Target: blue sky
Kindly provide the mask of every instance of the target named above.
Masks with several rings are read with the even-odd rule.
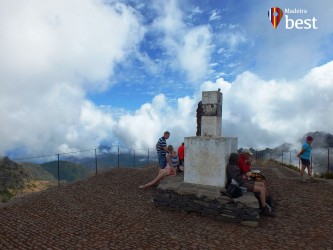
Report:
[[[333,119],[329,116],[333,107],[333,51],[331,47],[333,40],[333,28],[330,22],[333,4],[330,0],[312,1],[308,0],[272,1],[245,0],[203,1],[181,0],[129,1],[71,0],[66,1],[14,0],[3,0],[0,12],[0,87],[0,114],[4,122],[0,128],[0,154],[6,155],[15,152],[26,155],[65,152],[95,147],[101,143],[112,145],[118,144],[131,148],[152,148],[165,129],[171,132],[169,143],[179,145],[184,137],[195,135],[195,109],[203,91],[222,89],[223,97],[222,136],[238,136],[239,147],[267,148],[277,146],[284,142],[294,143],[297,148],[298,139],[310,131],[323,131],[333,133]],[[307,13],[285,13],[278,27],[274,29],[267,16],[268,10],[273,7],[296,10]],[[316,25],[306,29],[300,24],[298,28],[286,29],[286,18],[301,23],[316,18]]]

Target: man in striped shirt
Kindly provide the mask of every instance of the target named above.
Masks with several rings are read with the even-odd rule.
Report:
[[[161,169],[164,169],[167,164],[166,154],[167,152],[167,146],[166,141],[170,136],[170,132],[166,131],[165,131],[163,136],[160,138],[159,139],[156,145],[157,154],[158,154],[159,165]]]

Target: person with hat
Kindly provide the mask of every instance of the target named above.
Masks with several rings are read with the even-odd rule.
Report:
[[[246,188],[247,192],[251,192],[255,193],[257,199],[258,199],[261,211],[261,215],[270,216],[274,216],[273,207],[267,201],[268,193],[264,182],[257,182],[253,179],[249,179],[251,172],[244,174],[237,163],[239,160],[239,153],[231,153],[229,157],[229,162],[226,168],[226,174],[227,178],[226,189],[228,189],[228,187],[231,183],[236,182],[240,186]],[[223,196],[224,194],[222,191],[221,193]]]
[[[245,176],[244,183],[247,185],[253,185],[262,186],[265,190],[265,194],[264,196],[261,192],[260,196],[255,195],[260,204],[265,203],[271,208],[275,205],[273,205],[273,200],[272,198],[268,193],[266,185],[267,185],[266,178],[261,174],[257,172],[251,171],[251,164],[253,153],[247,148],[243,148],[240,153],[239,158],[237,162],[237,164],[239,168],[244,175]],[[259,191],[253,191],[256,193]]]
[[[311,136],[307,136],[306,139],[306,140],[303,144],[301,150],[297,155],[297,157],[299,157],[301,161],[301,165],[300,176],[301,174],[300,181],[303,182],[304,182],[304,172],[307,167],[309,178],[310,176],[310,180],[313,180],[312,175],[311,163],[310,160],[312,148],[311,147],[311,143],[313,142],[313,138]]]

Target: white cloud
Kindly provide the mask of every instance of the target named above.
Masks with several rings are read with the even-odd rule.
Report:
[[[121,118],[116,126],[118,138],[126,138],[128,146],[147,147],[154,144],[164,130],[169,130],[172,134],[169,143],[177,145],[185,136],[194,136],[196,129],[196,113],[197,104],[201,97],[202,91],[209,91],[221,89],[223,94],[222,121],[222,136],[234,136],[239,138],[239,147],[253,147],[259,149],[278,146],[285,142],[296,143],[306,133],[312,131],[322,131],[333,133],[333,118],[329,115],[333,109],[333,79],[330,73],[333,69],[333,61],[312,70],[302,78],[293,81],[279,80],[271,80],[267,81],[250,72],[245,72],[238,76],[234,82],[229,82],[219,78],[214,82],[207,81],[202,83],[198,91],[192,98],[188,97],[178,99],[176,107],[172,109],[172,102],[163,95],[156,96],[151,104],[145,104],[133,115],[128,115]],[[316,84],[320,78],[324,84]]]
[[[219,16],[219,11],[218,10],[214,10],[210,12],[212,13],[211,14],[209,18],[209,21],[220,20],[221,18],[220,14]]]
[[[167,130],[171,132],[171,136],[169,142],[176,144],[180,142],[185,135],[192,135],[195,125],[193,114],[194,101],[187,97],[178,99],[177,108],[172,108],[170,101],[167,100],[164,95],[160,94],[160,95],[155,96],[151,103],[147,103],[143,105],[133,115],[129,114],[122,116],[114,127],[114,132],[116,136],[130,148],[143,148],[154,147],[159,137],[163,135],[163,132]]]
[[[232,83],[219,78],[214,82],[207,81],[202,83],[197,93],[192,97],[179,98],[177,103],[173,104],[162,95],[156,96],[151,103],[144,104],[135,114],[121,117],[115,126],[115,134],[130,147],[151,147],[162,134],[164,130],[169,130],[172,134],[168,143],[176,145],[182,141],[185,136],[195,136],[196,126],[196,113],[197,104],[201,97],[202,91],[211,91],[220,88],[223,94],[222,129],[223,136],[234,136],[239,138],[239,147],[252,147],[260,149],[278,146],[285,142],[296,143],[306,133],[312,131],[322,131],[333,133],[333,118],[329,115],[333,107],[333,79],[330,73],[333,69],[333,61],[312,70],[306,75],[298,80],[292,81],[271,80],[267,81],[250,72],[244,72]],[[317,80],[324,77],[323,84],[316,84]]]
[[[184,14],[175,0],[168,1],[158,2],[155,7],[160,14],[160,17],[155,20],[152,26],[152,30],[163,33],[162,44],[169,58],[171,67],[176,70],[183,70],[186,74],[189,81],[194,82],[202,79],[209,69],[210,58],[212,50],[212,29],[207,25],[192,27],[187,27],[184,21]]]
[[[209,26],[203,26],[190,30],[185,34],[183,46],[178,48],[178,56],[180,63],[181,67],[186,70],[188,74],[188,78],[193,82],[199,79],[204,76],[208,69],[209,65],[211,52],[212,48],[211,46],[212,38],[211,31]]]
[[[0,153],[22,147],[27,153],[34,152],[55,152],[64,148],[93,145],[110,136],[107,132],[111,130],[112,118],[107,117],[86,101],[85,96],[88,91],[101,91],[111,84],[108,79],[112,74],[114,65],[123,60],[136,49],[136,45],[142,38],[142,31],[134,11],[122,4],[107,5],[102,1],[83,0],[57,1],[14,1],[2,1],[2,7],[0,11],[0,52],[1,56],[0,61],[1,89],[0,94],[0,115],[3,121],[0,132],[1,138]],[[58,148],[60,144],[64,145]]]
[[[68,113],[62,115],[67,118],[67,123],[58,123],[51,127],[38,126],[44,120],[29,119],[31,112],[25,117],[20,114],[20,120],[31,122],[31,126],[22,126],[22,132],[17,133],[17,141],[12,141],[13,146],[21,145],[36,150],[40,150],[47,145],[57,145],[57,150],[74,149],[78,147],[90,148],[102,141],[118,142],[127,147],[135,149],[154,147],[157,140],[166,129],[172,133],[168,143],[176,145],[182,142],[185,136],[195,136],[196,124],[196,106],[201,97],[202,91],[216,90],[220,88],[223,94],[222,129],[223,136],[234,136],[239,138],[239,147],[253,147],[258,149],[277,146],[285,142],[296,143],[299,138],[309,131],[323,131],[332,133],[333,119],[329,115],[333,107],[333,79],[330,73],[333,69],[333,61],[320,67],[315,68],[302,78],[294,81],[282,81],[274,80],[266,81],[251,72],[245,72],[237,77],[235,81],[231,83],[222,79],[212,82],[207,81],[202,84],[199,91],[192,97],[178,98],[177,103],[174,103],[161,94],[154,97],[151,103],[144,104],[136,112],[120,115],[118,119],[113,118],[105,107],[99,108],[88,102],[81,103],[82,108],[80,112],[76,112],[75,104],[66,103],[68,109],[58,108],[62,112],[67,111]],[[323,76],[328,76],[323,85],[315,83]],[[68,91],[58,91],[60,100],[54,105],[60,105],[64,102],[60,94]],[[38,127],[39,134],[34,133],[34,126]],[[45,107],[44,114],[50,108],[51,104]],[[18,127],[11,118],[12,127]],[[51,112],[49,112],[49,119],[53,121]],[[57,108],[53,107],[52,112],[56,112]],[[62,117],[58,113],[55,117]]]
[[[19,72],[24,81],[20,83],[25,85],[26,78],[46,74],[50,78],[48,82],[64,79],[68,81],[80,81],[80,85],[85,83],[91,88],[104,88],[109,84],[107,79],[112,73],[112,69],[115,63],[123,59],[126,55],[125,50],[129,51],[142,37],[139,24],[131,10],[120,4],[113,6],[108,6],[99,1],[83,0],[85,1],[72,0],[65,3],[61,1],[49,1],[45,2],[35,1],[6,1],[1,9],[0,21],[0,28],[3,38],[0,42],[0,52],[2,56],[0,63],[1,74],[9,78]],[[32,81],[36,84],[45,84],[38,81]]]
[[[333,79],[330,73],[333,69],[333,62],[329,63],[311,70],[306,76],[294,81],[281,81],[276,80],[266,81],[262,79],[250,72],[245,72],[237,77],[237,78],[232,84],[219,79],[216,83],[208,82],[203,84],[201,90],[215,90],[220,87],[224,95],[223,106],[223,118],[222,133],[226,136],[237,136],[239,139],[239,146],[256,147],[268,147],[277,146],[285,142],[294,143],[306,133],[312,131],[322,131],[333,133],[333,118],[329,115],[333,107]],[[317,84],[318,78],[323,80],[324,84]]]
[[[229,25],[227,30],[226,30],[219,35],[218,39],[224,44],[226,44],[228,49],[232,51],[237,50],[238,46],[239,46],[249,41],[248,40],[246,33],[242,28],[241,26],[237,25]]]

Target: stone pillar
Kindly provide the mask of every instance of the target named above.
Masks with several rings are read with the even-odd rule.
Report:
[[[203,111],[201,125],[201,135],[204,136],[221,136],[222,122],[222,93],[218,91],[207,91],[202,93],[202,105]]]
[[[224,187],[226,179],[226,167],[230,153],[237,152],[237,147],[238,139],[229,137],[221,137],[222,119],[222,93],[219,91],[208,91],[202,93],[202,105],[203,111],[201,125],[201,136],[185,137],[185,166],[184,181],[189,183]]]

